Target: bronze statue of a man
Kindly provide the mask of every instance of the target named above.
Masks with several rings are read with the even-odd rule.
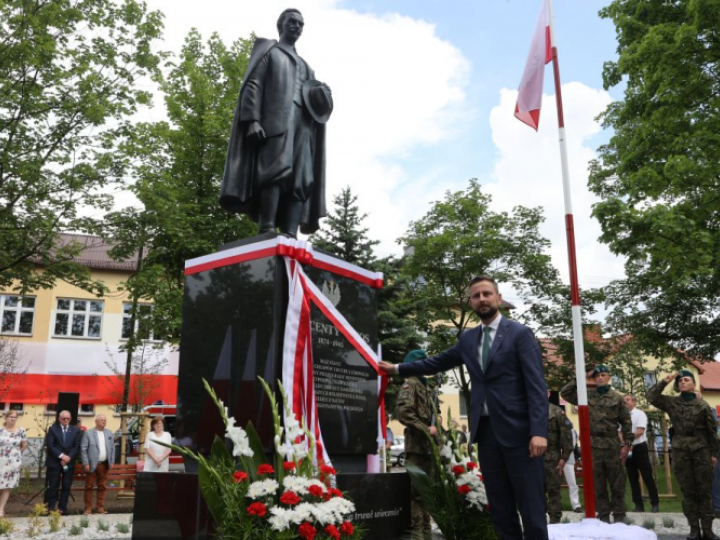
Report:
[[[302,33],[304,24],[303,16],[297,9],[287,9],[279,17],[277,24],[280,40],[256,39],[241,88],[230,137],[220,198],[220,205],[228,211],[247,213],[258,223],[260,233],[279,230],[285,234],[295,238],[299,227],[305,234],[318,230],[320,218],[326,216],[325,195],[325,125],[332,111],[333,103],[329,87],[315,80],[314,72],[295,50],[295,43]]]

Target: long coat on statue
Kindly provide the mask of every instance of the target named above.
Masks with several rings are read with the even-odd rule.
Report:
[[[292,128],[293,108],[298,106],[293,103],[296,80],[296,58],[287,52],[274,40],[258,38],[255,43],[243,81],[231,131],[220,197],[221,206],[231,212],[247,213],[257,223],[260,210],[260,189],[257,176],[258,153],[263,151],[264,143],[258,145],[250,143],[244,137],[249,122],[258,120],[264,131],[267,139],[283,136]],[[313,180],[312,187],[304,204],[300,223],[302,233],[310,234],[319,228],[319,220],[326,215],[325,196],[325,125],[313,121],[314,131],[314,150],[312,158]],[[286,213],[281,199],[277,214],[280,226]],[[278,162],[292,165],[293,155],[281,155]],[[314,79],[314,73],[305,62],[308,70],[308,79]]]

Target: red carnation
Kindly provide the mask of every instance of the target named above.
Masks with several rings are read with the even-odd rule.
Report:
[[[236,471],[233,475],[234,480],[235,479],[236,483],[248,481],[248,477],[246,473],[242,471]]]
[[[342,491],[339,491],[341,490],[335,488],[331,488],[329,491],[333,497],[337,497],[344,498]]]
[[[451,471],[456,475],[460,475],[464,473],[465,473],[465,468],[461,465],[456,465],[452,467]]]
[[[325,532],[332,538],[336,540],[340,540],[340,532],[334,525],[330,524],[325,528]]]
[[[322,497],[324,501],[329,501],[332,497],[331,493],[328,491],[323,493]]]
[[[272,466],[268,464],[262,464],[258,466],[257,474],[261,475],[266,474],[273,474],[274,470]]]
[[[476,463],[471,461],[466,464],[467,469],[469,470],[473,470],[477,468],[478,466]]]
[[[314,540],[318,530],[314,528],[311,524],[307,522],[303,522],[298,528],[298,532],[301,537],[307,540]]]
[[[250,504],[247,508],[247,513],[250,515],[254,515],[260,517],[264,517],[267,512],[267,506],[261,502],[257,502]]]
[[[336,474],[336,470],[330,466],[322,465],[320,468],[322,474],[327,475],[334,475]]]
[[[346,521],[345,520],[340,527],[340,532],[345,535],[350,536],[354,535],[354,528],[351,522]]]
[[[308,487],[308,492],[313,496],[318,497],[322,497],[323,493],[323,489],[319,486],[316,485],[312,485]]]
[[[471,490],[470,486],[466,485],[460,485],[462,486],[458,486],[457,490],[460,494],[465,495],[467,495]]]
[[[286,504],[292,506],[297,504],[301,501],[297,494],[291,491],[287,491],[281,495],[280,500],[281,503]]]
[[[283,466],[284,471],[288,472],[293,471],[295,470],[296,466],[294,462],[285,462],[284,461]]]

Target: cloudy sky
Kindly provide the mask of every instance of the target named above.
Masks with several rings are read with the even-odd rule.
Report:
[[[185,36],[193,26],[205,37],[216,31],[228,43],[253,32],[262,37],[276,37],[276,18],[283,9],[296,6],[305,14],[305,31],[296,48],[314,69],[317,77],[331,85],[336,108],[328,125],[328,180],[330,197],[348,184],[359,197],[360,208],[368,214],[369,235],[381,241],[380,254],[402,253],[396,239],[404,233],[410,221],[421,217],[446,191],[465,189],[470,178],[477,178],[494,197],[495,210],[510,210],[514,205],[543,206],[547,220],[541,232],[552,241],[552,259],[566,280],[568,275],[555,101],[551,70],[548,65],[539,133],[512,118],[517,91],[541,0],[292,0],[146,0],[150,8],[165,13],[165,50],[179,51]],[[599,286],[622,274],[622,263],[597,242],[600,227],[589,217],[594,198],[587,191],[587,164],[608,136],[593,119],[621,92],[602,90],[602,63],[615,57],[614,25],[596,15],[609,0],[555,0],[554,7],[564,98],[581,286]],[[162,116],[162,103],[147,118],[157,120]]]

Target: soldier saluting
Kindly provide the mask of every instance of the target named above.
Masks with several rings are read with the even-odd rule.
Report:
[[[626,516],[625,494],[626,474],[624,463],[628,455],[633,438],[630,413],[623,400],[623,396],[610,387],[610,370],[606,365],[600,364],[586,375],[594,380],[596,387],[588,392],[594,487],[598,515],[598,519],[609,523],[611,510],[615,522],[623,522]],[[574,405],[578,404],[576,381],[574,379],[561,389],[561,397]],[[624,443],[618,439],[618,426],[620,426]],[[607,491],[608,483],[612,494],[609,499]]]
[[[700,539],[700,527],[703,539],[719,540],[712,530],[714,516],[711,501],[713,468],[716,464],[720,443],[715,433],[715,423],[710,406],[695,394],[695,379],[693,373],[687,370],[681,370],[668,376],[647,391],[647,400],[657,408],[666,412],[670,417],[674,431],[672,446],[674,471],[683,495],[683,511],[690,526],[690,534],[686,539],[691,540]],[[680,396],[671,396],[663,395],[663,389],[674,380],[674,391],[680,392]]]

